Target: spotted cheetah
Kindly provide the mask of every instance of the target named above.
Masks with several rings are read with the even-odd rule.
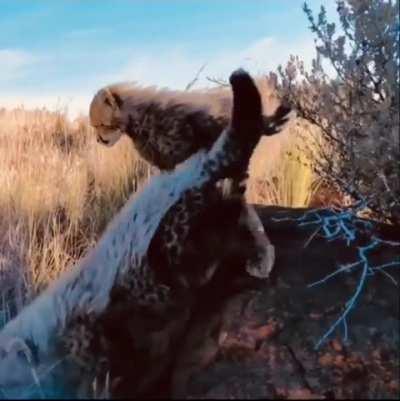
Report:
[[[230,103],[230,98],[221,97],[218,103],[205,92],[197,92],[161,90],[151,87],[143,88],[137,85],[125,83],[120,83],[107,86],[99,90],[95,95],[90,105],[89,114],[91,124],[95,129],[98,143],[108,146],[112,146],[125,134],[130,138],[138,152],[146,161],[162,170],[170,170],[201,149],[210,149],[222,130],[229,124],[229,118],[223,106],[218,107],[219,103]],[[263,135],[272,135],[279,132],[288,120],[290,108],[282,106],[271,117],[263,116]],[[217,93],[211,93],[212,97],[218,97]]]
[[[158,90],[153,87],[143,88],[133,84],[121,83],[107,86],[96,93],[90,105],[89,114],[91,124],[95,129],[98,142],[106,146],[113,146],[125,134],[131,139],[137,151],[146,161],[162,170],[171,170],[195,153],[201,149],[209,149],[229,122],[229,118],[226,113],[222,104],[231,102],[229,98],[220,95],[219,101],[210,98],[206,92],[184,92],[165,90]],[[262,126],[263,135],[269,136],[280,132],[294,114],[289,107],[281,105],[272,116],[262,116]],[[239,184],[246,177],[235,177],[233,183],[225,183],[225,190],[228,194],[232,192],[242,192],[244,187]],[[217,97],[217,92],[212,96]]]
[[[229,97],[218,98],[219,102],[209,98],[207,92],[184,92],[165,90],[158,90],[153,87],[143,88],[130,84],[123,83],[108,86],[98,91],[91,103],[89,112],[91,124],[95,128],[98,142],[111,147],[125,134],[130,137],[139,154],[148,162],[162,170],[171,170],[195,153],[202,149],[209,150],[221,131],[228,125],[229,120],[222,106],[224,101],[229,103]],[[246,222],[260,251],[259,263],[263,263],[265,272],[271,271],[274,259],[274,249],[253,206],[247,204],[243,197],[246,187],[247,169],[241,169],[239,174],[216,184],[226,197],[242,197],[242,220]],[[271,117],[262,116],[262,135],[272,135],[280,132],[292,116],[291,109],[285,106],[280,106]],[[248,264],[252,263],[254,272],[259,267],[249,260]]]
[[[192,303],[198,290],[207,286],[220,271],[228,275],[243,274],[243,265],[220,268],[224,259],[232,256],[231,243],[241,243],[243,247],[235,247],[236,257],[244,260],[252,255],[244,243],[249,236],[249,228],[241,223],[241,203],[234,198],[225,200],[215,189],[215,182],[236,175],[247,168],[251,154],[262,133],[261,102],[259,93],[250,76],[240,69],[232,74],[231,81],[234,98],[231,122],[208,151],[201,151],[192,156],[179,169],[155,177],[138,193],[134,194],[109,225],[96,246],[74,267],[64,274],[3,328],[0,333],[0,389],[6,396],[43,397],[65,396],[75,397],[82,382],[88,382],[86,374],[93,379],[100,369],[106,369],[106,377],[111,376],[110,382],[118,380],[121,373],[129,374],[149,370],[161,370],[170,358],[171,349],[175,351]],[[76,349],[87,354],[82,368],[67,345],[72,336],[77,341],[84,339]],[[160,341],[160,334],[169,333],[165,342],[155,350],[149,349]],[[140,385],[135,376],[131,376],[133,383]],[[229,241],[216,241],[221,236]],[[153,378],[145,383],[152,385]]]

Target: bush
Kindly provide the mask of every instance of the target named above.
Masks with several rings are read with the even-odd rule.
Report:
[[[311,71],[306,71],[302,62],[298,57],[292,57],[285,68],[279,67],[281,93],[295,105],[300,116],[321,128],[322,139],[318,151],[316,170],[319,176],[350,197],[351,201],[370,211],[376,218],[398,224],[400,223],[400,197],[399,174],[400,161],[399,138],[399,1],[369,0],[336,0],[340,25],[339,29],[327,20],[326,11],[322,5],[317,19],[305,2],[304,9],[316,38],[317,55],[313,62]],[[330,65],[334,72],[328,75],[326,65]]]

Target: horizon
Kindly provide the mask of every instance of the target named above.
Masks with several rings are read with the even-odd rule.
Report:
[[[61,0],[56,3],[46,0],[26,3],[3,0],[0,18],[0,93],[0,107],[12,108],[22,105],[26,108],[46,107],[50,110],[66,106],[71,114],[86,114],[92,96],[102,86],[116,82],[133,81],[145,86],[152,85],[182,90],[194,78],[201,67],[205,66],[194,88],[213,87],[206,77],[226,79],[233,70],[239,67],[245,68],[254,75],[261,75],[276,70],[279,64],[285,64],[291,54],[299,56],[308,66],[315,55],[314,38],[308,27],[308,21],[302,9],[303,0],[252,0],[251,4],[242,0],[221,0],[217,3],[210,0],[164,1],[158,0],[128,0],[93,2]],[[335,0],[311,0],[307,2],[315,13],[324,5],[331,20],[335,18]]]

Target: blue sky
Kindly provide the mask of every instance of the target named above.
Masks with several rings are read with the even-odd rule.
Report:
[[[10,106],[23,103],[28,106],[45,104],[50,107],[67,103],[72,109],[85,111],[92,95],[100,87],[111,82],[131,80],[144,84],[182,88],[192,79],[202,64],[208,63],[197,86],[210,85],[204,77],[211,76],[226,78],[233,69],[243,66],[255,74],[270,71],[286,61],[290,54],[298,54],[308,63],[314,55],[312,34],[308,31],[308,23],[302,9],[302,0],[69,0],[0,0],[0,105]],[[330,15],[334,16],[335,0],[308,0],[309,5],[316,11],[322,3],[326,6]]]

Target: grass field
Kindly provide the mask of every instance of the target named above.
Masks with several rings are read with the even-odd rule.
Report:
[[[0,109],[0,325],[6,321],[46,285],[77,260],[89,247],[93,246],[108,222],[124,203],[130,194],[144,184],[155,171],[139,158],[128,138],[124,138],[112,148],[106,148],[96,143],[95,136],[85,116],[72,121],[67,118],[66,111],[51,112],[44,109],[28,111],[21,108],[12,110]],[[319,184],[312,171],[312,163],[299,148],[301,132],[307,129],[304,124],[295,123],[285,132],[276,136],[262,139],[251,161],[247,198],[249,202],[299,207],[308,205]]]

